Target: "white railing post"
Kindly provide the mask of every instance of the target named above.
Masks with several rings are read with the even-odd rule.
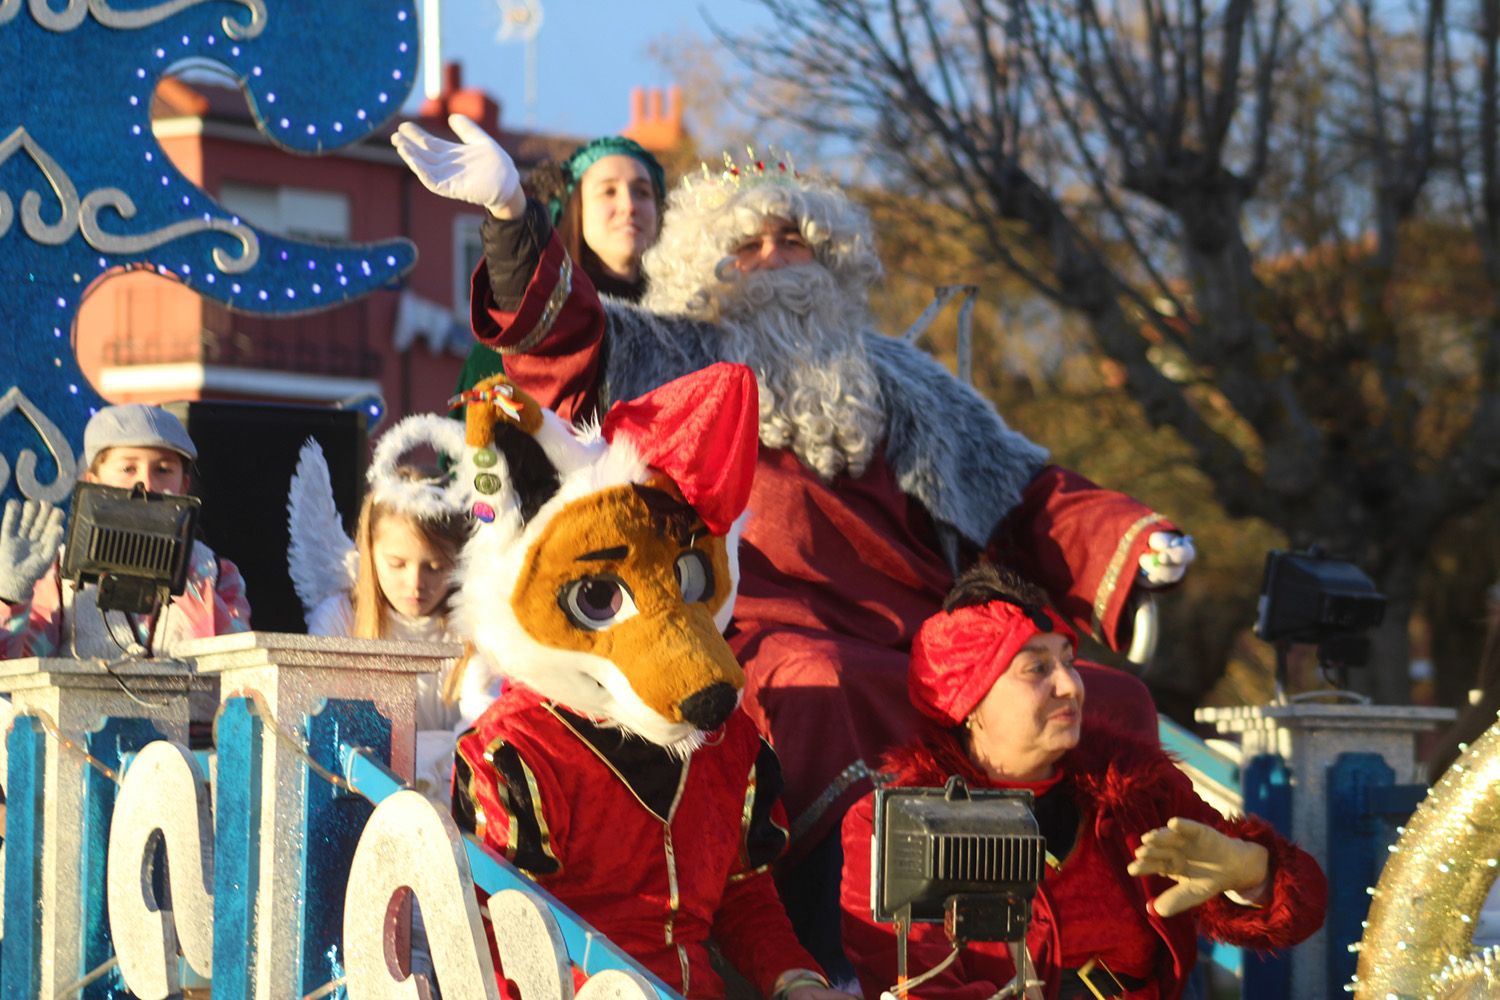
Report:
[[[3,995],[53,997],[59,988],[74,982],[110,955],[109,937],[101,922],[104,909],[104,855],[116,785],[103,769],[118,771],[121,757],[158,738],[187,742],[191,674],[183,664],[171,661],[130,661],[108,665],[97,659],[27,658],[0,662],[0,692],[9,696],[16,717],[6,739],[31,740],[26,757],[36,764],[29,775],[8,773],[7,818],[12,810],[30,810],[18,823],[28,836],[6,843],[7,915]]]
[[[177,655],[194,660],[200,673],[219,677],[221,703],[215,865],[242,862],[239,870],[254,881],[238,899],[216,888],[215,922],[242,928],[242,943],[215,941],[215,998],[299,996],[326,982],[329,974],[312,966],[307,955],[327,949],[307,946],[310,918],[335,928],[341,925],[344,885],[309,884],[309,855],[329,845],[308,843],[309,822],[321,838],[329,799],[347,795],[308,768],[308,741],[320,725],[388,741],[389,767],[404,779],[411,780],[415,742],[414,709],[418,676],[440,670],[462,651],[459,646],[251,632],[198,640],[179,646]],[[230,781],[244,783],[258,777],[259,789],[241,802],[259,816],[236,815],[223,807],[230,799]],[[368,810],[361,800],[334,835],[357,838]],[[253,736],[254,747],[226,746],[225,728]],[[325,772],[341,771],[326,747],[312,755]]]
[[[1282,831],[1315,857],[1326,873],[1332,869],[1332,851],[1341,845],[1331,843],[1329,813],[1329,772],[1343,754],[1372,754],[1380,756],[1391,769],[1397,783],[1426,783],[1417,763],[1416,736],[1452,722],[1452,709],[1305,702],[1279,705],[1198,708],[1196,719],[1213,724],[1221,733],[1239,738],[1243,765],[1259,756],[1273,754],[1282,757],[1291,775],[1291,829]],[[1344,982],[1328,982],[1330,935],[1326,926],[1291,952],[1291,997],[1340,996]],[[1340,901],[1330,897],[1330,921]],[[1360,905],[1368,905],[1361,888]]]

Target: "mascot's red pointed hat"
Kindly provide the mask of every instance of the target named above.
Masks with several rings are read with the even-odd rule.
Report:
[[[693,507],[713,534],[725,535],[748,502],[757,460],[759,408],[757,382],[751,369],[741,364],[717,363],[663,385],[635,399],[614,404],[603,419],[602,436],[612,443],[622,435],[648,465],[671,477],[687,503]]]

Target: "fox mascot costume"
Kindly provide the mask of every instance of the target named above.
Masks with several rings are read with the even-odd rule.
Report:
[[[788,841],[776,758],[737,703],[745,678],[722,635],[732,611],[738,578],[735,544],[755,467],[758,411],[755,377],[744,365],[717,364],[610,409],[597,429],[576,430],[499,376],[465,392],[465,440],[452,487],[471,499],[476,526],[460,560],[453,614],[485,664],[505,678],[504,691],[458,740],[452,802],[457,824],[524,870],[666,982],[690,998],[721,998],[726,987],[709,962],[708,939],[763,993],[777,1000],[808,987],[826,991],[827,982],[793,934],[767,869]],[[479,669],[462,681],[465,701],[480,697],[490,679]]]

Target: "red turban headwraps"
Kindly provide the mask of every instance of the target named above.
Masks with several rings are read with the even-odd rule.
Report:
[[[1065,623],[1046,609],[1030,608],[999,598],[984,603],[942,612],[924,621],[914,641],[908,676],[909,699],[921,713],[939,722],[954,726],[963,722],[1004,673],[1020,650],[1037,634],[1056,631],[1065,636],[1076,648],[1076,633]]]

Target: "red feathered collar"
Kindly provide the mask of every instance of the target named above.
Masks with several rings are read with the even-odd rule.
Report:
[[[1165,751],[1128,732],[1092,720],[1084,724],[1080,745],[1067,753],[1058,765],[1069,774],[1077,798],[1095,808],[1107,807],[1114,811],[1155,800],[1162,782],[1176,773],[1175,763]],[[995,783],[969,758],[955,729],[928,728],[918,740],[888,753],[881,761],[880,771],[898,786],[940,786],[955,773],[973,787],[995,787]]]

